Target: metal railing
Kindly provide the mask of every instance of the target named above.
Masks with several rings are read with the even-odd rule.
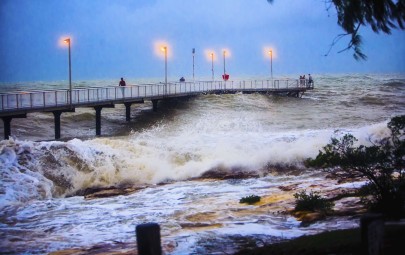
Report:
[[[209,93],[219,91],[272,91],[274,92],[291,89],[311,89],[314,87],[306,81],[285,79],[283,80],[267,80],[215,81],[177,82],[164,83],[148,84],[128,85],[124,87],[111,86],[107,87],[88,87],[74,88],[71,92],[67,89],[63,90],[21,91],[16,92],[0,93],[0,112],[5,111],[9,111],[31,109],[43,109],[55,107],[72,106],[78,106],[93,103],[111,102],[129,100],[137,100],[150,99],[168,96],[172,96],[190,95],[204,93]],[[72,98],[72,105],[70,105],[70,95]]]

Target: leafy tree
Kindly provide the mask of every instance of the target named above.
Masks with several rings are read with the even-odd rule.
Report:
[[[350,36],[351,38],[346,48],[340,51],[341,52],[346,50],[353,49],[354,53],[353,55],[356,60],[366,60],[367,58],[361,49],[362,41],[359,31],[362,26],[370,26],[374,32],[378,33],[382,32],[387,34],[391,34],[391,29],[405,29],[404,23],[405,21],[405,0],[329,0],[325,0],[325,4],[327,4],[327,9],[331,8],[334,5],[337,11],[338,25],[346,32],[337,36],[333,42],[331,48],[343,37]],[[271,4],[275,0],[266,0]]]
[[[390,217],[398,217],[404,213],[405,197],[405,115],[402,116],[394,117],[387,125],[391,132],[390,136],[378,140],[372,141],[372,146],[367,146],[361,145],[355,148],[354,144],[357,140],[353,135],[347,134],[340,139],[332,138],[331,143],[325,146],[319,153],[315,159],[309,159],[305,162],[307,166],[321,168],[342,180],[359,177],[368,179],[369,182],[368,187],[372,198],[367,199],[371,209],[375,211],[381,212]]]

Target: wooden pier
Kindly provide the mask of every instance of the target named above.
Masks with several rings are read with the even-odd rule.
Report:
[[[91,107],[95,109],[96,129],[96,135],[101,136],[101,112],[103,108],[114,108],[116,104],[124,104],[126,111],[126,120],[130,122],[130,113],[131,105],[141,103],[150,100],[153,106],[153,110],[157,112],[158,101],[173,98],[189,97],[204,94],[222,94],[245,93],[279,94],[296,97],[301,97],[304,92],[314,88],[314,83],[309,84],[307,81],[286,79],[284,80],[260,80],[238,81],[205,81],[146,84],[128,85],[124,87],[111,86],[109,87],[91,87],[75,88],[71,90],[46,90],[18,91],[14,92],[0,93],[0,117],[3,121],[4,125],[4,139],[9,139],[11,132],[11,122],[13,118],[26,118],[28,113],[39,112],[48,112],[53,113],[55,126],[55,139],[60,139],[61,134],[60,121],[62,113],[67,112],[75,112],[75,109],[81,107]]]

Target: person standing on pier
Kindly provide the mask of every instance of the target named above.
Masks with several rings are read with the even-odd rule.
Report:
[[[125,89],[126,83],[124,79],[122,77],[119,83],[120,88],[121,86],[122,88],[121,87],[123,97],[125,97]]]
[[[312,74],[308,74],[308,84],[309,86],[313,85],[313,79],[311,75]]]
[[[305,84],[305,75],[301,76],[300,76],[299,80],[300,82],[299,81],[300,86],[304,86]]]

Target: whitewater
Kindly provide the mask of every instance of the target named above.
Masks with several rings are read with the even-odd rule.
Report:
[[[313,75],[316,89],[307,92],[300,98],[256,94],[202,95],[188,99],[160,103],[157,112],[153,112],[150,102],[132,106],[131,122],[125,122],[125,107],[117,105],[115,109],[104,109],[102,115],[102,137],[94,137],[94,110],[84,108],[62,115],[62,141],[53,141],[53,115],[44,113],[30,114],[27,119],[15,119],[12,123],[12,139],[0,141],[0,251],[6,254],[42,254],[65,249],[83,249],[100,245],[127,245],[134,250],[136,225],[148,222],[156,222],[161,226],[162,243],[165,254],[216,254],[231,253],[244,246],[248,240],[260,240],[267,243],[328,230],[358,226],[358,219],[349,217],[328,218],[306,227],[284,212],[293,206],[293,193],[302,190],[328,190],[358,187],[364,183],[340,183],[325,177],[324,173],[308,169],[303,166],[304,159],[316,156],[318,152],[331,138],[350,133],[359,139],[358,144],[369,144],[373,140],[388,134],[387,123],[392,117],[405,114],[405,74],[331,74],[327,75]],[[112,187],[133,190],[127,194],[103,198],[89,199],[82,195],[92,189],[107,189]],[[33,86],[47,89],[62,86],[63,82],[48,83],[0,84],[3,90],[26,89]],[[251,195],[260,195],[263,199],[258,205],[239,204],[239,199]],[[79,86],[113,86],[115,81],[82,81]],[[290,192],[280,188],[287,186],[295,187]]]

